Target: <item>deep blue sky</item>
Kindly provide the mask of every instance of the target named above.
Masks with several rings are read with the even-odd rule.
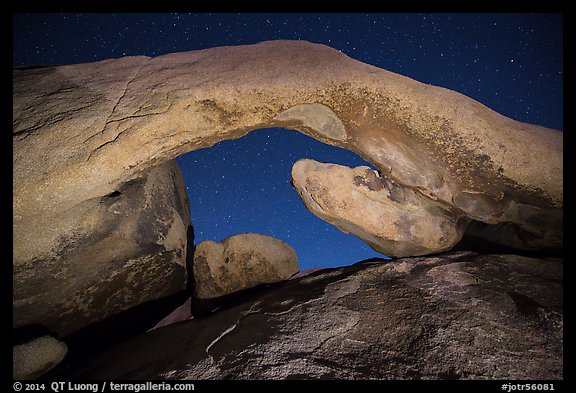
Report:
[[[132,55],[156,56],[167,53],[208,48],[216,46],[250,44],[265,40],[286,39],[306,40],[331,46],[356,59],[424,82],[458,91],[513,119],[563,130],[563,18],[561,14],[319,14],[124,14],[17,14],[13,16],[13,66],[26,66],[40,64],[71,64]],[[189,153],[178,158],[183,171],[191,203],[191,214],[197,242],[207,239],[219,241],[235,233],[252,232],[275,236],[291,244],[297,252],[302,270],[318,266],[339,266],[379,255],[359,240],[343,233],[309,213],[289,183],[291,167],[296,160],[304,157],[352,166],[365,165],[362,159],[347,151],[321,144],[294,131],[272,129],[256,131],[238,140],[223,142],[211,148]]]

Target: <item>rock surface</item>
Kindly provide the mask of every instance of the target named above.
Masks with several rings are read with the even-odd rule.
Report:
[[[64,358],[67,352],[67,348],[66,344],[50,336],[43,336],[28,342],[13,347],[13,379],[18,380],[26,380],[35,379],[48,371],[61,362]]]
[[[461,213],[447,211],[415,190],[401,187],[366,166],[351,168],[334,164],[320,163],[314,160],[302,159],[295,163],[292,169],[292,183],[306,206],[311,212],[345,232],[353,234],[366,242],[375,250],[390,256],[410,256],[430,254],[448,250],[460,240],[468,221]]]
[[[104,196],[87,200],[64,212],[53,222],[38,221],[42,232],[34,243],[42,253],[31,260],[15,259],[13,277],[13,327],[37,324],[45,326],[62,337],[90,324],[142,303],[164,297],[184,289],[187,282],[186,265],[187,231],[190,224],[189,205],[177,161],[168,161],[123,184],[117,191]],[[24,240],[14,237],[15,246]],[[44,249],[49,243],[50,249]]]
[[[194,298],[199,299],[208,299],[217,298],[262,284],[268,284],[286,280],[298,272],[298,260],[295,252],[290,245],[276,238],[257,234],[247,233],[230,236],[220,243],[209,241],[204,241],[197,245],[194,254],[193,270],[194,282]]]
[[[426,84],[357,61],[332,48],[302,41],[271,41],[254,45],[216,48],[149,58],[142,56],[121,58],[91,63],[18,70],[13,71],[13,186],[14,265],[27,264],[43,258],[56,243],[58,236],[53,224],[65,220],[66,212],[79,209],[87,202],[111,194],[127,182],[152,167],[190,151],[210,146],[222,140],[238,138],[256,128],[283,127],[298,130],[323,142],[348,149],[362,156],[395,184],[418,192],[443,208],[452,209],[472,219],[490,224],[508,223],[522,231],[523,247],[538,247],[531,240],[545,238],[547,244],[561,245],[563,196],[563,134],[557,131],[512,120],[459,93]]]
[[[84,358],[77,358],[52,373],[48,378],[105,379],[456,379],[563,379],[563,265],[560,259],[542,259],[508,255],[481,255],[469,252],[453,252],[431,257],[404,258],[388,263],[366,263],[338,269],[326,269],[299,279],[287,281],[255,294],[209,316],[161,328]]]
[[[133,189],[135,194],[151,169],[189,151],[208,147],[222,140],[238,138],[255,129],[271,127],[293,128],[318,140],[354,151],[376,167],[393,184],[420,194],[431,205],[477,221],[491,225],[507,225],[522,248],[562,247],[563,171],[563,133],[510,119],[459,93],[425,84],[357,61],[332,48],[301,41],[272,41],[254,45],[216,48],[154,57],[136,56],[83,64],[13,70],[13,205],[14,327],[38,322],[63,335],[125,307],[183,287],[184,252],[180,242],[187,213],[161,210],[159,221],[154,216],[159,201],[150,195],[114,208]],[[134,221],[140,210],[145,218]]]

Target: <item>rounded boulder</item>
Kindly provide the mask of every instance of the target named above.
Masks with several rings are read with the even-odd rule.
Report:
[[[232,236],[219,243],[212,241],[204,241],[197,245],[194,255],[193,270],[195,287],[194,296],[199,299],[213,299],[262,284],[269,284],[286,280],[299,271],[297,255],[291,246],[281,240],[265,235],[247,233]]]

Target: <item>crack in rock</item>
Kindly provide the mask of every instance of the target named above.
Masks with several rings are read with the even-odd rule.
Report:
[[[210,348],[222,339],[222,338],[235,329],[242,318],[237,322],[230,327],[224,331],[215,339],[209,344],[205,350],[206,354],[212,358],[212,357],[209,353]]]
[[[210,356],[209,350],[231,332],[241,323],[243,319],[250,315],[259,313],[260,310],[253,310],[261,303],[258,301],[252,305],[249,310],[242,314],[238,320],[231,326],[225,330],[208,345],[205,350],[206,354],[213,360],[212,354]]]
[[[106,129],[111,122],[110,118],[111,119],[120,103],[124,98],[128,90],[131,83],[138,78],[140,72],[147,63],[149,61],[147,60],[140,65],[134,73],[132,77],[128,80],[125,86],[124,90],[121,95],[117,101],[114,105],[105,122],[101,130],[84,140],[84,144],[85,143],[97,136],[101,135]],[[103,146],[101,145],[99,148]]]

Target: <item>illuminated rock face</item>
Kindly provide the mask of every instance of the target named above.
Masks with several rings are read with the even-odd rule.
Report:
[[[398,186],[368,167],[349,168],[341,165],[321,163],[307,159],[297,161],[292,170],[292,183],[308,209],[317,216],[336,226],[345,232],[353,234],[363,240],[374,249],[389,256],[423,255],[445,251],[449,249],[460,240],[468,221],[462,214],[453,213],[432,201],[413,189]]]
[[[238,300],[234,304],[205,317],[178,323],[141,335],[116,346],[110,346],[83,359],[75,359],[48,377],[54,380],[78,380],[95,379],[112,380],[287,379],[527,379],[546,380],[563,378],[563,340],[562,261],[554,258],[532,258],[513,255],[483,255],[467,252],[450,252],[435,256],[403,258],[391,262],[362,264],[318,271],[304,277],[287,281]]]
[[[203,241],[195,247],[193,266],[194,288],[194,295],[196,299],[212,299],[227,295],[262,284],[270,284],[288,279],[299,271],[297,255],[290,245],[278,239],[268,236],[250,233],[233,235],[221,242]]]
[[[50,336],[42,336],[28,342],[17,345],[13,347],[13,379],[18,380],[31,380],[36,378],[48,371],[60,363],[67,353],[67,348],[66,344]]]
[[[150,169],[137,178],[125,183],[115,192],[99,198],[89,199],[62,213],[60,221],[55,221],[49,229],[59,229],[59,245],[43,258],[14,265],[14,308],[13,321],[14,327],[40,324],[63,337],[94,322],[99,321],[142,303],[162,298],[185,289],[187,281],[186,265],[187,253],[187,237],[190,225],[190,217],[187,196],[177,161],[171,160],[158,167]]]
[[[48,299],[73,301],[62,289],[62,271],[80,281],[99,272],[83,268],[83,260],[68,257],[82,254],[85,244],[65,235],[80,227],[85,237],[103,224],[89,212],[99,208],[98,202],[146,175],[147,171],[184,153],[238,137],[258,128],[283,127],[297,130],[323,142],[351,150],[370,162],[396,191],[415,197],[414,211],[424,207],[428,213],[420,213],[448,224],[449,240],[427,239],[428,233],[409,223],[415,220],[407,217],[410,237],[403,241],[407,248],[387,247],[385,236],[397,236],[385,228],[362,237],[368,241],[373,235],[383,239],[376,248],[383,253],[403,255],[426,253],[445,248],[459,237],[461,223],[474,223],[474,234],[530,249],[552,249],[562,247],[563,169],[563,136],[559,131],[514,121],[459,93],[432,86],[356,61],[331,48],[301,41],[272,41],[254,45],[216,48],[154,57],[135,56],[84,64],[13,70],[13,206],[14,326],[45,322],[43,304]],[[71,306],[59,310],[61,318],[74,319],[77,310]],[[101,256],[99,268],[116,265],[118,259]],[[80,292],[72,303],[85,304],[90,299]],[[65,334],[79,327],[60,328],[54,323],[56,333]],[[42,286],[38,296],[37,277],[54,284]],[[130,295],[133,305],[147,298]],[[95,314],[84,323],[103,317]]]

